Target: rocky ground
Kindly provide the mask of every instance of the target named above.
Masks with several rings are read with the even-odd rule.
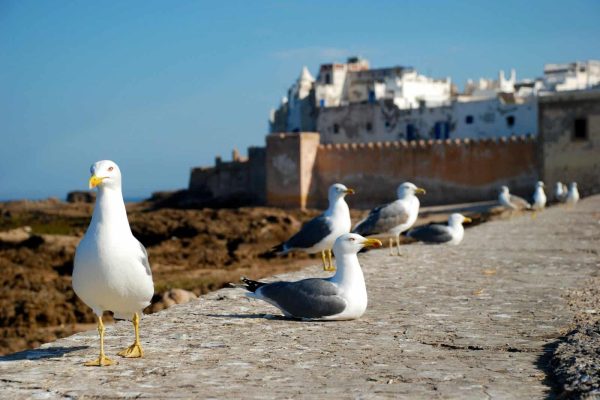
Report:
[[[403,257],[391,257],[382,249],[360,255],[369,294],[369,309],[360,320],[341,322],[305,322],[282,319],[271,305],[246,299],[240,289],[223,289],[142,319],[142,341],[147,353],[142,360],[119,359],[114,354],[132,340],[131,324],[122,321],[107,328],[106,351],[120,362],[111,368],[83,368],[80,363],[97,355],[97,334],[94,330],[65,338],[37,349],[0,358],[0,374],[4,396],[12,398],[320,398],[458,398],[465,399],[594,398],[600,395],[594,388],[598,372],[598,286],[600,226],[600,196],[584,199],[576,208],[556,207],[535,215],[521,215],[480,225],[466,231],[465,241],[458,247],[413,245],[405,246]],[[288,279],[325,274],[313,259],[309,268],[283,276]]]
[[[293,256],[293,263],[274,257],[269,253],[269,249],[290,235],[301,226],[301,222],[315,215],[316,211],[297,211],[285,212],[278,209],[260,208],[185,210],[165,209],[155,210],[150,203],[128,204],[131,225],[135,236],[147,246],[152,267],[156,291],[153,304],[146,312],[154,312],[176,303],[185,302],[194,297],[222,287],[231,281],[236,281],[240,275],[265,276],[301,268],[309,258],[302,255]],[[75,295],[71,287],[71,276],[74,251],[89,222],[93,205],[82,203],[70,204],[51,199],[43,201],[25,201],[0,203],[0,294],[0,354],[31,348],[86,328],[95,321],[92,313]]]

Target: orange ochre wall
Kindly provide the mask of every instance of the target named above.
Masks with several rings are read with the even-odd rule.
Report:
[[[398,142],[384,142],[361,144],[351,144],[319,145],[313,172],[313,176],[306,204],[310,207],[324,207],[327,203],[327,186],[339,181],[356,190],[357,194],[347,200],[353,207],[368,208],[377,204],[395,200],[396,186],[405,181],[410,181],[427,189],[427,194],[421,198],[422,204],[439,204],[486,200],[497,198],[498,188],[504,184],[508,185],[513,193],[529,196],[538,177],[535,158],[535,140],[528,137],[511,137],[498,140],[462,140]]]

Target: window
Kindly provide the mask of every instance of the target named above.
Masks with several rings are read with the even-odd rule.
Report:
[[[331,78],[330,74],[325,74],[325,84],[331,84]]]
[[[339,132],[339,126],[338,124],[334,124],[333,127],[333,132],[336,134],[340,133]]]
[[[574,125],[573,140],[583,141],[588,140],[587,118],[576,118],[574,122]]]
[[[506,122],[508,127],[513,127],[515,124],[515,117],[513,116],[507,116],[506,118]]]
[[[366,129],[368,132],[372,131],[372,126],[371,122],[367,122],[366,125]]]
[[[468,124],[472,124],[474,120],[473,116],[471,115],[467,115],[465,119],[465,123]]]
[[[389,121],[385,121],[385,127],[388,128],[390,127],[390,122]]]

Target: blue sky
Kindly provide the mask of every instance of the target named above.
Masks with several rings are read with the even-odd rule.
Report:
[[[244,152],[249,145],[264,145],[269,110],[275,106],[306,64],[315,75],[320,63],[345,60],[348,55],[363,55],[374,67],[409,65],[435,77],[450,76],[461,88],[468,77],[495,77],[499,69],[517,68],[518,78],[541,76],[544,63],[600,58],[600,1],[549,2],[545,1],[243,1],[0,1],[0,199],[62,197],[70,190],[85,189],[91,163],[100,159],[112,159],[120,165],[124,175],[124,193],[126,197],[148,196],[152,191],[186,188],[192,166],[212,165],[217,154],[229,159],[233,146]]]

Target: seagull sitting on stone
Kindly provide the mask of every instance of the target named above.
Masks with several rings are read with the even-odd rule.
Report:
[[[335,267],[333,264],[331,250],[336,239],[341,235],[350,232],[351,222],[349,208],[344,198],[348,194],[354,194],[354,190],[347,188],[344,184],[337,183],[330,186],[328,193],[329,207],[325,212],[303,225],[299,232],[286,241],[273,248],[273,250],[279,254],[286,254],[291,251],[299,250],[312,254],[321,252],[324,271],[334,271]],[[326,259],[326,252],[328,257],[328,263]]]
[[[85,363],[86,366],[104,366],[114,364],[104,353],[104,334],[105,330],[102,317],[104,311],[114,311],[115,318],[132,320],[134,326],[135,342],[130,346],[117,354],[129,358],[144,357],[139,335],[139,320],[143,309],[149,305],[154,292],[153,281],[146,249],[132,234],[128,221],[121,188],[121,173],[116,163],[105,160],[96,162],[91,168],[90,189],[98,187],[98,194],[91,222],[83,238],[76,249],[72,279],[75,293],[91,308],[98,318],[98,330],[100,338],[100,353],[98,359]]]
[[[357,223],[352,232],[365,236],[381,234],[389,234],[396,237],[397,254],[400,255],[400,234],[410,228],[415,222],[419,212],[420,202],[415,194],[426,194],[425,189],[419,187],[409,182],[405,182],[397,187],[397,200],[387,204],[379,206],[371,210],[366,218]],[[393,239],[391,236],[389,242],[390,255],[392,255]]]
[[[511,195],[507,186],[502,186],[499,197],[499,203],[503,206],[511,210],[521,210],[530,209],[531,205],[524,199],[520,197],[515,195]]]
[[[535,210],[540,210],[544,209],[547,201],[547,199],[546,195],[544,191],[544,184],[541,180],[536,183],[536,187],[533,196],[533,201],[532,208]]]
[[[432,224],[412,229],[407,233],[407,236],[427,244],[440,244],[445,243],[453,245],[458,245],[463,240],[464,232],[463,223],[469,223],[473,221],[470,218],[466,217],[459,213],[454,213],[449,216],[447,225],[439,224]]]
[[[291,282],[282,281],[267,283],[242,278],[243,287],[250,292],[247,296],[265,301],[280,309],[286,317],[322,320],[346,320],[357,319],[363,315],[367,307],[367,292],[363,274],[357,255],[360,250],[365,247],[382,247],[381,241],[374,239],[367,239],[357,234],[347,233],[338,237],[333,247],[337,268],[336,274],[328,279],[314,278]]]
[[[575,182],[571,182],[568,193],[567,194],[565,202],[570,205],[574,205],[575,204],[579,201],[580,197],[578,190],[577,183]]]

